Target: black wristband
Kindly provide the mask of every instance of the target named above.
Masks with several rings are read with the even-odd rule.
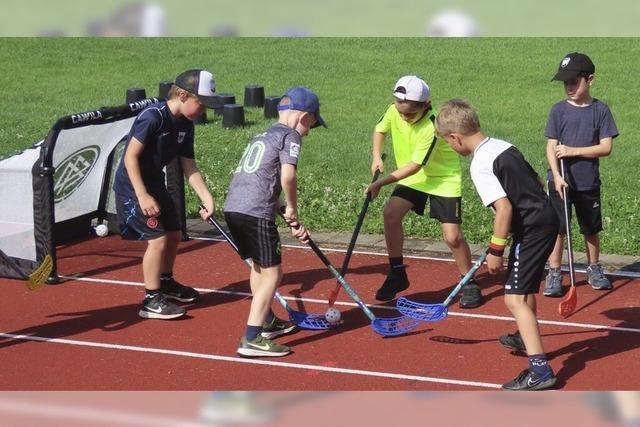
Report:
[[[495,256],[502,257],[504,253],[504,248],[501,250],[496,249],[491,247],[489,247],[488,253]]]

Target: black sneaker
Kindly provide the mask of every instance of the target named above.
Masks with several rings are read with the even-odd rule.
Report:
[[[269,323],[264,322],[261,334],[263,338],[271,339],[291,332],[296,329],[296,325],[290,321],[286,321],[278,318],[274,316],[273,320]]]
[[[506,348],[519,352],[526,354],[526,348],[519,332],[519,331],[515,332],[517,333],[500,336],[498,340],[501,345]]]
[[[381,287],[378,290],[375,297],[380,301],[392,301],[395,297],[396,293],[403,291],[409,287],[409,283],[405,268],[392,268]]]
[[[162,293],[158,293],[153,298],[145,298],[139,311],[139,316],[143,318],[154,319],[171,319],[183,316],[186,312],[186,310],[168,301]]]
[[[183,285],[172,279],[169,280],[161,280],[161,285],[160,290],[167,298],[175,300],[181,302],[192,302],[196,300],[199,296],[199,292],[193,288]]]
[[[550,368],[546,375],[540,375],[528,369],[525,369],[513,380],[503,384],[502,388],[507,390],[518,391],[531,391],[548,389],[554,386],[557,380],[552,370]]]
[[[481,290],[479,284],[475,280],[471,279],[462,289],[462,295],[459,302],[459,307],[465,309],[475,308],[479,307],[482,303],[482,297]]]

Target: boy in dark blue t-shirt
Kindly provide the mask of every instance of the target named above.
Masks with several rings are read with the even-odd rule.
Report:
[[[594,289],[605,290],[613,288],[610,282],[605,276],[599,263],[600,246],[599,233],[602,229],[599,158],[607,156],[611,153],[613,140],[619,133],[607,104],[591,97],[590,88],[594,81],[595,67],[590,58],[584,54],[575,52],[566,55],[560,63],[558,71],[552,80],[563,81],[567,99],[556,104],[551,109],[544,134],[548,137],[546,153],[550,168],[548,172],[548,188],[550,197],[561,220],[561,226],[554,250],[549,258],[549,269],[543,295],[556,297],[563,296],[561,271],[562,253],[565,231],[562,191],[563,187],[567,188],[569,214],[573,204],[581,232],[585,239],[588,263],[587,274],[589,283]],[[560,171],[559,159],[565,159],[565,176],[563,180]]]
[[[165,184],[164,167],[178,156],[186,178],[206,208],[199,212],[204,220],[214,213],[214,201],[194,160],[194,129],[193,120],[201,115],[205,107],[213,108],[215,85],[212,74],[205,70],[187,70],[178,76],[169,93],[169,100],[149,106],[138,115],[129,134],[123,156],[116,173],[113,188],[116,195],[116,206],[121,234],[124,239],[148,241],[142,264],[146,294],[138,315],[144,318],[171,319],[184,315],[186,310],[166,300],[171,299],[183,302],[194,302],[200,294],[194,289],[180,284],[173,279],[173,267],[176,257],[178,245],[182,236],[179,215]]]

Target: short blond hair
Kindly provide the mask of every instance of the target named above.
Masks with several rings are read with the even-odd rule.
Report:
[[[439,109],[439,113],[436,118],[435,123],[436,131],[438,135],[442,136],[454,133],[459,133],[466,136],[475,134],[480,131],[480,122],[476,111],[472,104],[468,101],[460,99],[453,99],[443,104]]]

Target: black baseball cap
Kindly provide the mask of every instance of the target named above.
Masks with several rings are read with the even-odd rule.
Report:
[[[177,76],[175,81],[175,85],[197,96],[198,100],[204,105],[209,108],[215,108],[217,105],[215,94],[216,85],[212,74],[208,71],[201,69],[192,69],[184,72]]]
[[[552,81],[556,80],[566,82],[574,79],[579,76],[587,76],[595,73],[595,65],[587,55],[578,52],[574,52],[566,55],[559,64],[558,70]]]

